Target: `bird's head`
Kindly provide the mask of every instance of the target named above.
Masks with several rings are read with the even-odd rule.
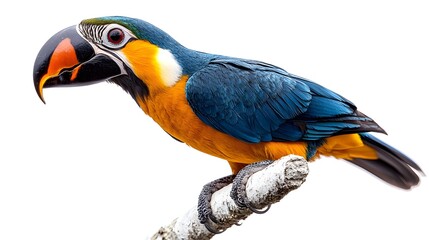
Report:
[[[59,32],[50,38],[41,49],[35,61],[33,76],[35,88],[40,98],[44,103],[43,88],[59,86],[78,86],[91,84],[107,80],[118,84],[135,99],[144,99],[150,92],[174,85],[184,74],[189,74],[195,64],[191,62],[193,58],[191,53],[195,52],[185,48],[166,33],[158,28],[142,20],[125,17],[105,17],[85,20],[78,25],[69,27]]]

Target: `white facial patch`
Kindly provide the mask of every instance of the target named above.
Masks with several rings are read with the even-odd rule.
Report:
[[[182,74],[182,68],[176,60],[173,54],[168,50],[163,49],[159,48],[156,58],[159,65],[159,67],[161,78],[165,85],[166,86],[170,87],[174,85],[181,78]]]

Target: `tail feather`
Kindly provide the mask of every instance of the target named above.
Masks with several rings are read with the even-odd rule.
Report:
[[[420,179],[414,170],[420,171],[423,175],[423,171],[415,162],[405,155],[382,141],[371,135],[366,133],[361,133],[360,135],[362,140],[365,145],[370,147],[376,151],[378,156],[378,160],[369,160],[356,158],[351,161],[350,162],[370,172],[381,179],[397,187],[405,189],[409,189],[419,183]]]
[[[365,144],[373,147],[378,146],[388,152],[389,152],[396,157],[403,160],[405,163],[409,165],[416,170],[420,171],[418,172],[423,172],[421,168],[412,160],[407,156],[393,147],[380,140],[373,136],[367,133],[363,133],[365,134],[360,134],[361,138],[365,143]]]

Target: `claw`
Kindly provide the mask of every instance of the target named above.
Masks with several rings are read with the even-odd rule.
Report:
[[[240,222],[235,223],[236,226],[241,226],[242,224],[242,220],[238,221]]]
[[[208,216],[208,220],[209,219],[214,223],[219,224],[220,222],[215,218],[213,214],[210,213]]]
[[[222,229],[217,229],[212,226],[212,222],[215,223],[219,222],[214,218],[214,216],[210,214],[208,219],[207,220],[204,224],[204,225],[208,231],[214,234],[219,234],[224,232],[226,230]]]
[[[244,208],[248,207],[247,204],[242,200],[244,199],[238,198],[235,202],[236,205],[242,208]]]
[[[248,165],[241,170],[233,181],[233,184],[230,195],[234,201],[236,205],[243,208],[247,208],[253,212],[258,214],[262,214],[267,212],[270,208],[270,206],[267,206],[266,209],[258,209],[252,205],[247,197],[246,190],[246,184],[250,176],[256,172],[260,171],[268,166],[274,162],[271,160],[267,160]]]
[[[258,209],[253,206],[250,203],[247,207],[254,213],[259,214],[263,214],[267,212],[268,212],[269,208],[270,210],[271,204],[266,207],[264,208],[266,209]]]

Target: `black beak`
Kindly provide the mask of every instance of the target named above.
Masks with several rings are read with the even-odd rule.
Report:
[[[43,88],[57,86],[76,86],[92,84],[117,76],[121,74],[121,69],[115,61],[107,55],[102,53],[96,54],[92,45],[85,39],[80,36],[76,29],[76,26],[71,26],[57,33],[47,41],[41,49],[35,61],[33,75],[34,84],[38,95],[43,102],[45,102],[43,96]]]

